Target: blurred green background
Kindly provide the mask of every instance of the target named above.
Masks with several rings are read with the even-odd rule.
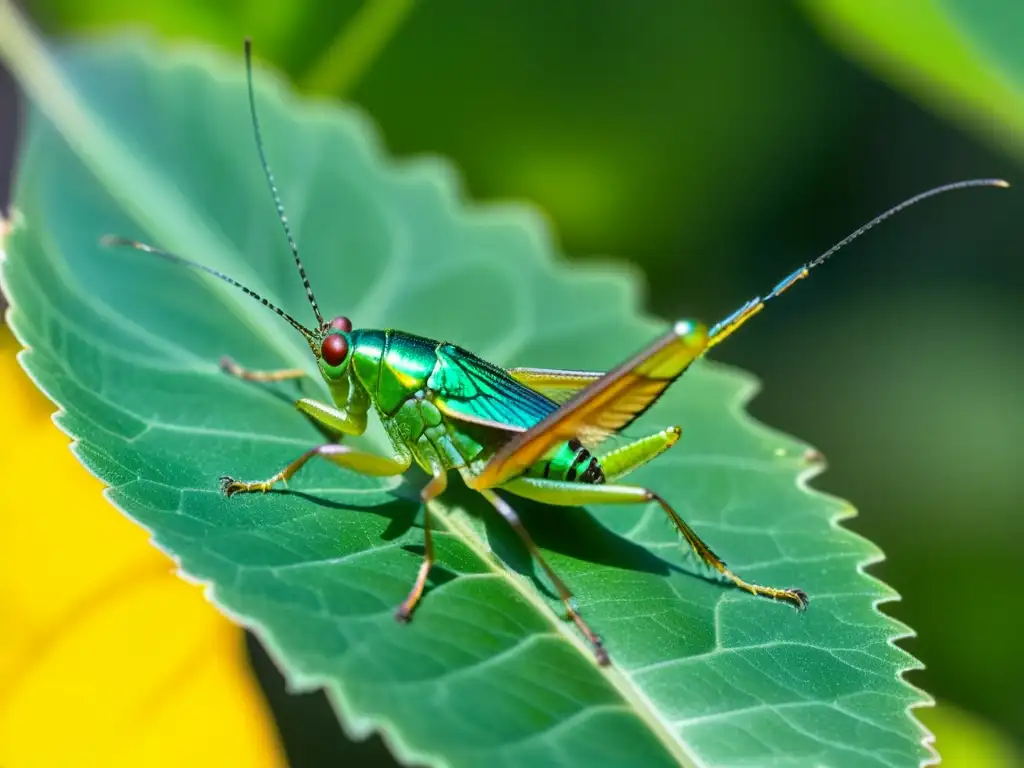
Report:
[[[946,703],[978,716],[1019,746],[1024,740],[1020,541],[1024,540],[1021,436],[1024,432],[1024,356],[1019,339],[1024,322],[1024,234],[1019,226],[1024,188],[1024,6],[1017,0],[822,0],[815,2],[656,0],[633,4],[584,0],[401,0],[274,2],[267,0],[24,0],[25,9],[50,35],[139,25],[169,39],[206,40],[240,57],[242,36],[252,35],[257,56],[283,70],[305,92],[349,97],[377,122],[391,151],[400,157],[429,151],[453,158],[475,200],[529,200],[543,209],[571,259],[628,259],[646,273],[648,310],[666,318],[692,316],[715,321],[891,204],[933,185],[978,175],[1006,177],[1017,189],[968,191],[931,201],[873,231],[715,352],[714,357],[757,373],[765,389],[750,407],[756,417],[818,445],[830,466],[814,485],[849,499],[861,512],[849,525],[882,546],[889,559],[871,569],[904,596],[885,608],[920,634],[903,644],[928,666],[910,679]],[[254,664],[271,700],[294,766],[388,759],[379,744],[345,745],[322,696],[289,697],[258,645],[249,642]],[[0,173],[8,173],[14,134],[13,90],[4,86]]]

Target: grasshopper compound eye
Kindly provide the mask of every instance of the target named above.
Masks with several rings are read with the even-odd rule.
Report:
[[[347,333],[351,331],[353,326],[351,321],[348,317],[341,316],[336,317],[330,322],[329,327],[333,329],[340,330]]]
[[[340,366],[344,361],[348,353],[348,342],[346,338],[343,334],[332,333],[323,340],[321,347],[321,356],[325,363],[332,367]]]

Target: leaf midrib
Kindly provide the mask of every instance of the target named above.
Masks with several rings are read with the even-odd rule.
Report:
[[[666,749],[678,765],[688,768],[703,768],[703,764],[672,731],[643,692],[634,684],[633,680],[620,670],[613,659],[609,667],[599,667],[591,650],[581,637],[575,633],[566,621],[559,620],[554,611],[541,598],[536,589],[504,567],[485,547],[481,539],[468,527],[448,514],[447,509],[436,500],[428,503],[431,514],[431,518],[460,540],[491,572],[501,579],[532,605],[538,614],[551,625],[554,631],[610,682],[629,710],[635,714]]]

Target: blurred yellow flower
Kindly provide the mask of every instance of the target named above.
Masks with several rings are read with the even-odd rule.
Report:
[[[242,633],[207,603],[200,588],[176,577],[172,561],[149,543],[146,531],[129,521],[101,496],[102,485],[81,466],[69,451],[69,439],[51,423],[52,405],[34,387],[14,359],[18,346],[8,329],[0,326],[0,764],[4,768],[111,766],[236,766],[261,768],[285,764],[271,717],[245,663]]]
[[[958,707],[948,701],[940,701],[937,706],[919,709],[915,711],[919,718],[936,736],[935,745],[941,755],[943,768],[1012,768],[1024,765],[1024,758],[1010,738],[980,716]]]

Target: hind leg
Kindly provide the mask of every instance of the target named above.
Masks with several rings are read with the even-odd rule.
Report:
[[[738,587],[756,595],[793,603],[800,610],[806,609],[808,602],[807,595],[800,589],[785,589],[755,584],[742,579],[728,568],[725,564],[662,497],[652,491],[637,486],[621,485],[586,485],[561,481],[530,478],[517,478],[502,486],[511,493],[544,503],[569,506],[592,504],[639,504],[654,501],[658,503],[699,558],[709,567],[714,569]]]

